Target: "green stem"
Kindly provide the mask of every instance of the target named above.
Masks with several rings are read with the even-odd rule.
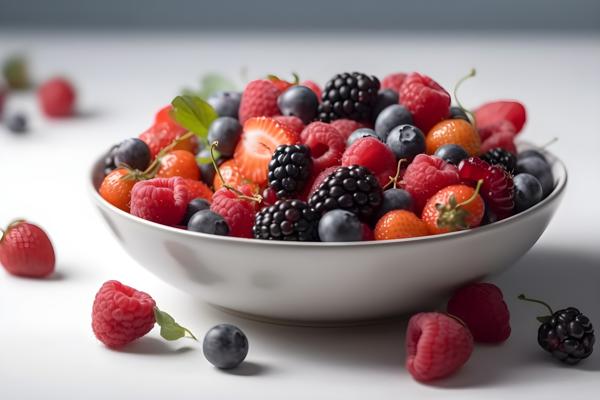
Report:
[[[481,188],[483,183],[483,179],[479,179],[477,183],[475,190],[469,199],[466,200],[458,204],[457,204],[456,208],[463,207],[467,205],[476,199],[479,194]]]
[[[457,104],[459,108],[467,114],[471,121],[476,130],[476,122],[475,118],[474,113],[463,106],[459,99],[457,94],[459,88],[463,82],[475,76],[476,72],[475,68],[472,68],[467,75],[461,78],[456,84],[453,91],[454,97]]]
[[[551,315],[555,314],[554,313],[551,307],[546,303],[540,300],[529,298],[524,295],[525,294],[520,294],[518,297],[519,300],[521,300],[536,303],[540,304],[544,306],[549,310],[550,314]]]
[[[223,185],[226,189],[230,190],[236,194],[240,198],[245,199],[250,201],[261,202],[262,200],[262,196],[258,195],[251,197],[247,196],[237,189],[229,185],[224,179],[219,168],[216,163],[214,151],[218,145],[218,141],[213,141],[210,146],[210,155],[212,164],[217,174]]]
[[[393,184],[393,188],[396,189],[397,187],[398,179],[400,175],[401,166],[403,162],[408,161],[405,159],[400,159],[397,164],[397,168],[395,177],[389,176],[389,182],[382,188],[385,189],[391,184]]]

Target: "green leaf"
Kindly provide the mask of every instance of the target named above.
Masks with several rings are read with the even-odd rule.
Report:
[[[172,316],[165,312],[155,307],[154,312],[156,322],[160,327],[160,333],[163,338],[170,341],[174,341],[186,336],[187,333],[192,339],[197,340],[195,336],[188,329],[183,327],[176,322]]]
[[[194,133],[201,139],[205,141],[207,140],[208,129],[210,125],[218,116],[214,109],[208,103],[196,96],[183,95],[185,96],[178,96],[171,102],[172,108],[170,115],[176,122],[185,128]]]
[[[217,92],[224,91],[237,90],[236,85],[231,81],[222,75],[215,73],[210,73],[203,76],[201,80],[201,84],[200,89],[198,92],[198,96],[204,99],[206,99]]]

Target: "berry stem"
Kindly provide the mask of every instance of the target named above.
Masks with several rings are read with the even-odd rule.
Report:
[[[540,147],[541,150],[545,150],[550,146],[557,142],[560,139],[557,137],[552,138],[552,139],[541,146]]]
[[[456,84],[453,91],[454,97],[457,104],[460,109],[466,113],[474,127],[476,130],[476,122],[475,117],[473,112],[463,106],[458,97],[457,93],[460,86],[467,80],[475,76],[476,76],[476,72],[475,68],[472,68],[467,75],[461,78]]]
[[[393,184],[393,188],[396,189],[398,183],[398,179],[400,175],[401,166],[403,162],[408,161],[405,159],[400,159],[397,164],[397,168],[395,176],[389,176],[389,181],[383,188],[384,190],[389,187],[389,185]]]
[[[471,197],[464,201],[458,204],[457,204],[456,208],[463,207],[469,204],[475,200],[479,194],[481,188],[483,183],[483,179],[477,180],[477,184],[475,190],[471,196]]]
[[[263,197],[258,194],[254,196],[247,196],[239,190],[233,187],[226,182],[223,177],[219,168],[216,163],[214,152],[218,145],[218,141],[213,141],[210,146],[210,155],[212,164],[214,169],[222,183],[225,188],[235,193],[239,198],[260,203]]]
[[[524,295],[526,294],[520,294],[518,297],[519,300],[521,300],[536,303],[543,305],[549,310],[551,316],[554,313],[551,307],[546,303],[540,300],[529,298]]]

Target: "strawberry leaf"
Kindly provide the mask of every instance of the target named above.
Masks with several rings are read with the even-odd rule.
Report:
[[[206,99],[212,95],[220,91],[230,91],[237,90],[236,85],[231,81],[225,77],[219,74],[214,73],[210,73],[203,76],[201,80],[200,90],[198,92],[198,96],[204,99]]]
[[[163,338],[170,341],[174,341],[186,336],[187,333],[192,339],[197,340],[195,336],[188,329],[183,327],[176,322],[171,315],[155,307],[154,310],[154,314],[156,322],[160,327],[160,333]]]
[[[196,96],[182,95],[184,96],[178,96],[171,102],[172,108],[170,115],[177,123],[195,134],[201,139],[207,141],[208,129],[210,125],[218,116],[214,109],[208,103]]]

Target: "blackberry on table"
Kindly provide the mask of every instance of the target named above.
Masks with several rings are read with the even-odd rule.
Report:
[[[275,192],[278,198],[289,198],[301,191],[310,176],[312,167],[312,159],[310,153],[310,149],[304,145],[279,145],[276,149],[272,156],[268,169],[268,177],[269,185]]]
[[[343,209],[351,212],[357,215],[362,221],[366,221],[381,207],[383,199],[382,189],[377,179],[367,168],[356,165],[351,166],[339,167],[324,180],[310,198],[308,204],[315,209],[315,211],[321,215],[328,211],[335,209]]]
[[[318,214],[307,204],[303,201],[286,199],[279,200],[273,205],[267,208],[262,209],[256,216],[255,223],[253,227],[253,234],[255,238],[266,240],[301,241],[318,241],[318,234],[317,230],[319,219]]]
[[[374,109],[377,103],[380,82],[376,77],[356,72],[335,75],[325,86],[322,96],[322,100],[319,106],[318,117],[321,121],[328,122],[339,119],[345,118],[358,121],[364,121],[371,122]]]
[[[516,168],[517,160],[515,156],[510,152],[502,148],[499,147],[491,149],[479,157],[491,165],[499,165],[506,170],[509,174],[514,174]]]

